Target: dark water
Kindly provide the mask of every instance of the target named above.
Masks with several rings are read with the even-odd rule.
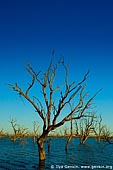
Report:
[[[49,154],[47,151],[47,145],[45,142],[45,148],[47,153],[46,155],[45,168],[41,168],[44,170],[59,169],[68,169],[72,170],[73,169],[81,169],[85,170],[90,169],[98,169],[96,170],[103,169],[113,169],[113,145],[106,145],[105,142],[101,142],[99,145],[95,139],[89,139],[87,140],[85,145],[80,145],[79,143],[79,139],[73,138],[70,143],[69,145],[68,152],[67,154],[65,151],[66,138],[57,138],[51,140],[51,149]],[[20,142],[19,140],[15,142],[11,142],[9,138],[0,138],[0,170],[5,170],[3,169],[12,170],[32,170],[39,169],[38,166],[38,151],[37,144],[33,144],[33,139],[29,138],[24,142]]]

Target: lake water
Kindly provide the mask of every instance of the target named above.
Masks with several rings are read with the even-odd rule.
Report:
[[[85,145],[80,145],[79,143],[79,139],[75,138],[72,139],[69,145],[68,152],[67,154],[65,151],[66,138],[55,138],[50,141],[51,144],[50,153],[47,152],[47,145],[45,142],[46,155],[45,168],[41,168],[44,170],[59,169],[65,169],[70,170],[81,169],[85,170],[90,169],[102,170],[101,169],[105,170],[106,169],[113,169],[113,145],[107,145],[104,141],[99,144],[97,143],[96,139],[92,139],[92,138],[87,140]],[[3,169],[12,170],[33,170],[38,169],[38,151],[37,144],[34,144],[32,138],[28,138],[24,141],[26,142],[20,142],[18,139],[16,142],[12,142],[9,138],[0,138],[0,170],[5,170]]]

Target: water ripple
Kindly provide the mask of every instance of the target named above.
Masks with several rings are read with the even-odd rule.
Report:
[[[79,165],[77,166],[86,165],[112,165],[113,167],[113,145],[107,145],[105,148],[105,143],[101,142],[99,145],[94,139],[88,139],[88,140],[85,145],[80,145],[78,139],[72,139],[69,145],[68,153],[65,152],[65,148],[66,140],[65,138],[57,138],[51,140],[51,146],[50,153],[47,152],[47,145],[45,142],[46,158],[45,165],[45,170],[49,170],[51,169],[51,165]],[[21,141],[12,142],[9,138],[1,138],[0,141],[0,146],[1,150],[0,155],[0,170],[31,170],[38,169],[38,148],[36,144],[34,144],[32,139],[31,138],[27,138],[25,142],[26,143],[21,143]]]

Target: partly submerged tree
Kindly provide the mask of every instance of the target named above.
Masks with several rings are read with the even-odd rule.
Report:
[[[19,139],[23,139],[28,133],[27,129],[28,131],[28,128],[20,127],[21,126],[17,124],[17,120],[12,118],[11,118],[10,122],[14,132],[13,137],[12,135],[11,140],[16,141],[16,139],[21,138]]]
[[[73,137],[73,127],[72,118],[70,121],[71,125],[70,123],[70,134],[68,135],[66,144],[65,149],[66,153],[68,150],[68,146],[72,137]]]
[[[94,132],[96,136],[98,142],[99,144],[101,140],[104,127],[104,125],[102,123],[102,116],[100,115],[98,119],[97,117],[97,120],[95,124]]]
[[[79,129],[80,127],[79,131],[80,129],[79,134],[80,132],[79,136],[80,140],[80,144],[84,144],[91,134],[94,134],[95,118],[96,118],[94,114],[95,113],[90,113],[89,116],[86,117],[81,119],[79,123]]]
[[[3,131],[3,129],[1,129],[0,132],[0,137],[3,137],[4,136]]]
[[[81,119],[77,120],[75,120],[75,127],[73,127],[73,123],[71,122],[74,120],[71,120],[70,133],[70,135],[68,136],[65,148],[66,151],[68,151],[68,146],[70,142],[71,138],[77,136],[75,137],[79,137],[80,141],[80,144],[84,144],[89,137],[91,133],[94,133],[94,119],[96,118],[94,114],[95,113],[90,112],[92,113],[88,112],[90,113],[84,113],[83,117]]]
[[[109,142],[110,144],[110,140],[108,139],[112,138],[112,133],[109,128],[105,125],[102,130],[102,133],[101,138],[105,141]],[[113,141],[112,142],[113,144]]]
[[[10,89],[11,88],[28,101],[34,108],[39,116],[42,120],[43,124],[43,128],[42,133],[38,139],[37,140],[38,147],[39,153],[39,162],[44,161],[46,157],[44,147],[44,139],[48,136],[49,132],[50,132],[63,125],[64,123],[73,119],[79,119],[84,116],[85,110],[89,108],[91,103],[91,102],[97,94],[98,92],[92,97],[86,101],[87,100],[84,100],[86,96],[86,94],[84,94],[84,83],[88,77],[89,71],[86,73],[81,81],[77,83],[74,81],[70,82],[68,78],[68,68],[66,64],[65,66],[64,60],[62,57],[58,62],[57,64],[53,64],[53,58],[50,62],[49,66],[45,72],[39,71],[37,74],[35,71],[31,66],[30,64],[27,64],[26,70],[31,76],[31,82],[26,89],[27,90],[23,90],[17,83],[14,85],[9,85]],[[36,83],[40,84],[41,92],[43,99],[36,96],[30,96],[29,93],[35,84]],[[64,70],[64,74],[62,78],[63,82],[63,84],[59,82],[62,79],[60,78],[57,82],[57,75],[59,78],[61,73],[62,75]],[[58,72],[60,65],[63,70],[61,71],[63,72]],[[39,90],[39,88],[37,85],[37,90]],[[60,86],[56,84],[60,83]],[[74,98],[77,97],[76,99]]]

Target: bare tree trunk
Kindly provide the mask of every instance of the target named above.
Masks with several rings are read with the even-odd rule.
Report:
[[[71,122],[70,131],[70,135],[68,137],[67,142],[65,148],[66,153],[68,150],[68,146],[73,136],[73,129],[72,118],[72,114],[71,116],[71,120],[70,124]]]
[[[46,157],[46,156],[44,148],[44,139],[46,138],[42,137],[37,140],[39,154],[39,162],[42,161],[44,161]]]
[[[71,134],[68,138],[66,144],[65,149],[66,153],[68,150],[68,146],[73,135]]]
[[[101,139],[99,135],[97,138],[98,143],[100,143],[100,139]]]
[[[83,136],[85,137],[81,137],[80,140],[80,144],[84,144],[88,137],[89,136]]]
[[[37,140],[38,147],[39,155],[39,163],[41,161],[45,161],[46,157],[46,155],[44,147],[44,141],[47,136],[48,136],[49,132],[49,130],[44,130],[42,134]]]

